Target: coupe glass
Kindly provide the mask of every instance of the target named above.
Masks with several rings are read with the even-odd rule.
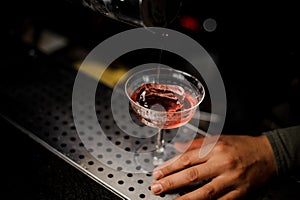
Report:
[[[169,159],[171,155],[168,155],[166,151],[166,144],[163,135],[163,131],[166,129],[172,129],[177,128],[189,122],[192,118],[197,108],[204,98],[205,94],[204,87],[198,79],[188,73],[170,68],[165,68],[157,67],[155,68],[149,68],[138,71],[132,74],[125,82],[125,93],[129,100],[131,110],[140,122],[145,125],[157,129],[155,148],[151,152],[152,159],[151,157],[153,167],[158,165]]]

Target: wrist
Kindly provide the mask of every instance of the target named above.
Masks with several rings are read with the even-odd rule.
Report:
[[[260,142],[260,144],[259,145],[263,148],[260,148],[260,150],[262,154],[263,158],[262,158],[265,162],[266,166],[270,171],[271,174],[269,175],[273,175],[277,173],[277,169],[276,165],[275,156],[272,147],[268,138],[266,135],[262,134],[263,135],[258,136],[258,138]]]

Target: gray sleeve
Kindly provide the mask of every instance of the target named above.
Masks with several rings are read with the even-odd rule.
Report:
[[[291,174],[300,168],[300,126],[295,126],[291,127],[279,129],[263,133],[266,135],[269,140],[273,150],[276,162],[277,170],[278,175]]]

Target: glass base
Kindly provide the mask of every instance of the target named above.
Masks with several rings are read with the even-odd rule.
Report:
[[[151,173],[155,167],[156,167],[160,165],[166,161],[172,158],[178,154],[178,152],[174,149],[173,144],[165,144],[163,148],[155,149],[149,152],[145,152],[135,153],[135,159],[136,165],[140,167],[142,172],[147,173]]]

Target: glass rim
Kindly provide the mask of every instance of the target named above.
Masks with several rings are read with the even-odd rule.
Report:
[[[194,76],[186,72],[172,68],[160,67],[159,70],[165,70],[177,72],[177,73],[182,74],[191,78],[197,82],[201,87],[203,92],[202,93],[199,91],[202,95],[201,99],[194,105],[191,107],[187,109],[182,110],[173,112],[158,111],[148,108],[144,107],[132,100],[131,96],[129,95],[127,90],[127,86],[132,77],[138,74],[147,71],[155,70],[159,69],[157,68],[152,67],[154,68],[149,68],[137,71],[130,75],[125,82],[124,86],[125,92],[126,95],[130,102],[132,103],[136,106],[140,107],[144,110],[159,114],[167,114],[165,113],[172,114],[177,114],[182,113],[189,112],[197,108],[203,100],[205,96],[205,90],[203,84]],[[190,82],[188,82],[198,88],[194,83]]]

